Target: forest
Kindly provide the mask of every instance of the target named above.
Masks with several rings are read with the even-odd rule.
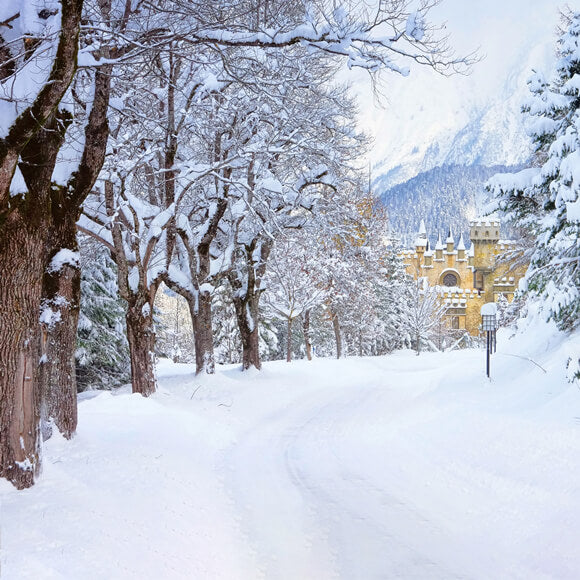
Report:
[[[0,473],[19,489],[33,485],[42,465],[42,443],[56,429],[69,440],[77,429],[77,392],[86,388],[110,388],[129,381],[133,391],[146,397],[156,392],[156,356],[195,361],[197,374],[213,374],[217,363],[239,363],[244,370],[261,368],[263,359],[323,356],[382,355],[431,338],[441,313],[428,291],[405,275],[398,238],[378,197],[370,189],[365,156],[372,144],[356,125],[357,106],[338,72],[345,68],[363,68],[377,84],[390,74],[407,76],[410,63],[432,68],[437,73],[466,72],[474,57],[454,55],[441,28],[430,24],[429,13],[435,2],[384,1],[372,8],[357,2],[335,4],[323,1],[241,0],[211,2],[180,0],[45,0],[33,6],[25,0],[8,0],[0,9]],[[533,139],[536,151],[529,167],[517,173],[496,175],[488,184],[497,207],[525,240],[530,268],[524,300],[544,300],[547,315],[568,332],[577,328],[580,301],[578,229],[580,64],[580,14],[565,11],[556,48],[559,57],[553,80],[539,75],[530,82],[531,96],[523,111],[535,121]]]

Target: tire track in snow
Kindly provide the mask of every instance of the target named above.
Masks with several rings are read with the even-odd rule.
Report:
[[[414,508],[371,482],[364,472],[356,468],[356,458],[350,457],[346,462],[339,442],[355,437],[366,416],[364,408],[372,403],[377,387],[361,387],[352,398],[351,390],[324,406],[304,423],[290,428],[291,435],[286,437],[285,461],[288,472],[293,482],[316,512],[322,527],[327,530],[333,554],[339,566],[341,578],[355,579],[402,578],[449,579],[463,577],[435,558],[441,550],[442,531]],[[325,450],[320,455],[311,455],[316,448]],[[424,546],[432,547],[429,554],[424,553]],[[310,443],[315,439],[319,444],[314,448]]]
[[[447,535],[414,508],[379,486],[356,466],[356,457],[348,456],[347,447],[357,447],[357,432],[366,419],[365,408],[372,404],[377,387],[322,389],[298,404],[277,411],[242,435],[238,443],[224,455],[223,463],[231,466],[228,482],[234,503],[240,507],[240,525],[255,553],[263,578],[312,579],[343,578],[347,579],[404,578],[449,579],[466,577],[454,571],[453,556],[441,562],[438,554],[450,551]]]

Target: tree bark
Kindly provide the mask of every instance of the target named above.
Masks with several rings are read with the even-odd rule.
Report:
[[[19,158],[34,137],[45,127],[65,93],[75,73],[82,0],[70,0],[62,3],[61,29],[54,63],[48,81],[39,92],[32,105],[21,114],[11,126],[5,139],[0,139],[0,422],[0,476],[8,479],[19,489],[31,486],[40,468],[40,437],[39,418],[40,414],[39,365],[41,337],[39,319],[43,276],[46,263],[46,242],[51,208],[47,188],[40,187],[36,192],[25,177],[29,191],[22,196],[11,197],[10,187]],[[49,153],[49,164],[35,168],[38,173],[52,172]],[[38,183],[45,180],[39,177]]]
[[[306,354],[307,360],[312,361],[312,344],[310,332],[310,322],[311,310],[307,309],[304,313],[303,318],[303,331],[305,343]]]
[[[131,361],[132,385],[132,392],[147,397],[156,392],[155,359],[154,351],[155,341],[155,335],[153,325],[152,306],[148,301],[138,300],[129,304],[126,317],[127,332]]]
[[[292,318],[288,318],[287,323],[287,352],[286,361],[291,363],[292,357]]]
[[[334,333],[335,335],[337,358],[338,359],[342,358],[342,337],[340,328],[340,324],[339,317],[338,313],[331,311],[332,320]]]
[[[194,297],[189,295],[185,296],[189,307],[193,327],[196,363],[196,374],[206,373],[207,374],[215,374],[215,360],[213,338],[212,307],[212,299],[210,294],[199,292],[197,302]]]
[[[43,283],[43,307],[52,309],[55,319],[53,324],[44,326],[42,361],[40,379],[40,386],[43,401],[41,413],[43,436],[46,440],[51,434],[50,426],[52,421],[65,438],[69,439],[75,434],[77,423],[77,389],[75,357],[77,328],[80,304],[80,284],[81,278],[80,263],[74,261],[65,263],[57,269],[49,268],[45,273]],[[61,223],[61,228],[53,228],[51,238],[54,250],[50,259],[61,249],[68,249],[78,254],[78,247],[76,237],[76,215],[74,214]]]
[[[248,293],[243,297],[236,296],[235,293],[233,299],[238,327],[242,344],[242,366],[243,370],[247,370],[251,367],[261,370],[261,359],[259,349],[258,313],[259,303],[259,294],[256,294],[248,289]]]
[[[2,226],[2,234],[0,238],[0,470],[0,476],[6,478],[19,489],[31,486],[40,468],[40,439],[39,418],[40,394],[38,386],[40,343],[39,308],[42,290],[44,236],[41,226],[42,220],[31,221],[26,214],[15,210]]]

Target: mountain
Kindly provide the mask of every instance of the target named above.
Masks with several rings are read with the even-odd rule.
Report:
[[[444,242],[450,228],[457,242],[462,232],[467,245],[469,238],[469,221],[483,214],[485,205],[489,200],[489,195],[484,188],[485,183],[494,173],[515,171],[521,167],[500,165],[490,166],[474,165],[445,165],[428,170],[403,183],[391,187],[381,195],[381,200],[388,210],[391,229],[402,237],[404,245],[412,245],[419,229],[420,221],[424,220],[431,242],[435,241],[439,232]],[[504,235],[510,233],[505,230]]]
[[[413,70],[410,78],[392,85],[389,99],[391,106],[376,117],[375,123],[378,128],[375,138],[372,188],[388,208],[393,230],[412,243],[422,218],[426,221],[427,231],[435,236],[439,231],[445,237],[450,226],[458,239],[460,232],[468,233],[469,220],[481,216],[488,197],[483,185],[494,173],[515,171],[525,165],[531,154],[531,146],[520,110],[528,94],[527,81],[533,69],[549,70],[553,55],[553,40],[548,36],[541,40],[532,38],[503,55],[501,46],[496,47],[499,52],[481,68],[474,67],[473,76],[438,77],[423,69]],[[498,64],[503,56],[505,62]]]

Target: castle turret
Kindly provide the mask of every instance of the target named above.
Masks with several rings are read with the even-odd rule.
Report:
[[[488,302],[493,301],[493,284],[487,279],[489,275],[493,270],[495,266],[495,247],[500,238],[500,223],[496,220],[476,220],[471,222],[470,227],[470,236],[472,243],[473,255],[474,286],[480,293],[484,293]]]
[[[417,237],[415,241],[415,246],[416,252],[419,256],[424,253],[427,245],[428,245],[428,241],[427,236],[424,220],[421,220],[419,231]]]
[[[454,239],[450,228],[448,234],[446,241],[446,250],[449,254],[454,252]]]
[[[460,260],[465,260],[466,258],[466,252],[463,238],[463,234],[460,234],[460,239],[457,246],[457,259]]]
[[[493,268],[495,255],[493,250],[500,238],[500,222],[496,220],[476,220],[471,222],[470,227],[470,237],[473,244],[474,252],[474,267],[478,269],[489,270]]]
[[[441,235],[439,234],[437,242],[435,248],[435,259],[441,261],[443,260],[443,251],[444,247],[441,239]]]
[[[432,267],[433,255],[433,251],[430,247],[429,241],[427,238],[427,244],[425,248],[424,257],[424,263],[425,267]]]

